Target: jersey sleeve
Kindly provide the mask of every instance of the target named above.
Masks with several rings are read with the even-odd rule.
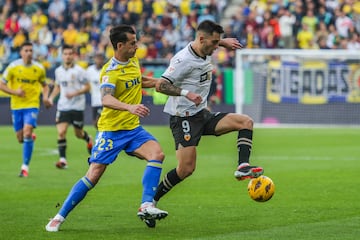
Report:
[[[59,68],[56,68],[55,71],[55,75],[54,73],[55,77],[55,83],[58,85],[60,85]]]
[[[164,78],[168,80],[172,83],[182,81],[188,74],[191,70],[192,68],[190,63],[181,58],[173,58],[170,62],[169,66],[168,67],[162,75],[162,78]]]
[[[12,64],[10,64],[5,70],[2,75],[2,81],[6,83],[10,81],[11,81],[13,74],[12,68],[13,70]]]
[[[89,80],[87,76],[86,70],[80,67],[81,68],[80,75],[80,80],[82,84],[86,84],[89,83]]]
[[[41,72],[40,76],[39,81],[41,84],[41,85],[45,85],[46,83],[46,71],[44,67],[41,67]]]

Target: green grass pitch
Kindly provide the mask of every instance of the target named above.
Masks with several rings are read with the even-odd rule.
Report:
[[[10,126],[1,126],[0,131],[0,239],[9,240],[32,239],[36,240],[47,239],[131,239],[202,239],[206,240],[219,239],[270,239],[349,240],[358,239],[360,235],[360,183],[359,179],[360,165],[360,128],[255,128],[251,160],[253,164],[264,166],[266,175],[274,181],[276,188],[274,197],[269,202],[259,203],[251,200],[247,193],[247,181],[236,181],[233,174],[237,164],[237,153],[235,144],[236,132],[219,137],[203,137],[198,148],[198,157],[197,168],[193,175],[176,187],[158,203],[159,208],[169,211],[169,217],[158,222],[155,229],[149,229],[136,216],[141,197],[141,179],[145,162],[121,153],[114,164],[110,165],[99,183],[69,216],[58,233],[47,233],[44,228],[49,219],[58,211],[57,204],[63,202],[73,184],[84,175],[87,169],[87,154],[84,142],[75,138],[71,127],[67,133],[68,147],[67,153],[69,165],[68,170],[57,170],[53,164],[57,161],[56,132],[55,126],[39,126],[36,130],[37,136],[29,178],[19,178],[22,151]],[[166,160],[163,167],[163,174],[176,166],[175,152],[170,131],[167,126],[145,126],[160,142],[166,155]],[[85,127],[93,136],[96,130],[91,126]]]

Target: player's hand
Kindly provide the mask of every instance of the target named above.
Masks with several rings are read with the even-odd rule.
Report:
[[[76,96],[76,93],[68,93],[64,96],[66,96],[66,98],[70,99]]]
[[[191,92],[189,92],[186,96],[186,98],[195,103],[196,107],[197,106],[202,102],[202,97],[198,94]]]
[[[244,46],[235,38],[225,38],[221,39],[221,46],[225,47],[228,50],[242,49]]]
[[[52,100],[51,102],[50,99],[43,99],[43,103],[46,108],[49,108],[53,106]]]
[[[146,105],[141,104],[137,104],[135,105],[131,105],[129,109],[129,113],[130,111],[131,113],[136,115],[142,117],[148,116],[150,113],[150,109],[145,106]]]
[[[23,97],[21,98],[25,97],[25,91],[20,88],[19,88],[15,90],[15,95],[19,97]]]

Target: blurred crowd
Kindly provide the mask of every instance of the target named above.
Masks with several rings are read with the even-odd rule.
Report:
[[[122,23],[133,25],[137,29],[139,41],[137,55],[142,61],[155,62],[160,59],[167,60],[194,38],[194,30],[200,22],[207,18],[223,24],[225,31],[224,37],[236,37],[246,48],[264,48],[339,49],[360,50],[360,2],[355,0],[245,0],[239,5],[229,5],[234,1],[228,0],[102,0],[95,1],[89,0],[0,0],[0,61],[4,64],[18,58],[18,48],[24,41],[29,40],[34,43],[34,58],[43,63],[49,72],[61,62],[59,51],[63,43],[73,45],[77,50],[77,62],[86,68],[96,53],[103,53],[108,57],[112,56],[112,48],[108,38],[109,30],[112,26]],[[219,66],[233,66],[235,53],[219,48],[213,57]],[[224,19],[224,12],[227,6],[232,6],[232,13],[228,20]]]

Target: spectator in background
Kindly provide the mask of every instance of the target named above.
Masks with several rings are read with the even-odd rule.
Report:
[[[14,12],[10,15],[11,16],[6,19],[4,27],[4,34],[10,37],[14,36],[20,29],[20,28],[18,20],[18,14],[15,12]]]
[[[359,34],[355,32],[351,34],[350,39],[347,44],[347,49],[351,51],[356,51],[360,50]]]
[[[341,37],[347,38],[349,35],[349,30],[352,26],[353,28],[353,23],[352,19],[345,14],[343,10],[343,8],[339,9],[336,9],[335,11],[336,17],[337,15],[335,22],[336,29]]]
[[[66,7],[65,2],[62,0],[54,0],[49,4],[48,13],[49,18],[56,19],[63,15]]]
[[[32,25],[32,21],[31,19],[25,12],[21,11],[19,15],[18,24],[19,22],[19,27],[23,29],[26,33],[28,33],[32,30],[33,26]]]
[[[301,30],[302,24],[301,25],[302,18],[304,14],[304,7],[302,1],[296,1],[295,3],[294,10],[295,22],[293,26],[293,36],[297,36],[298,32]],[[295,43],[297,42],[295,38]],[[295,45],[298,46],[298,44]]]
[[[167,2],[166,0],[154,0],[152,5],[153,11],[153,12],[157,18],[159,18],[161,20],[165,12],[166,12]]]
[[[67,27],[62,34],[63,39],[64,43],[64,44],[69,45],[75,45],[78,37],[78,31],[75,27],[73,23],[69,23],[67,26]]]
[[[163,33],[163,38],[167,40],[167,41],[171,47],[173,52],[175,51],[175,46],[180,39],[180,34],[178,30],[176,29],[170,24],[171,25],[168,25]]]
[[[324,22],[326,26],[330,26],[329,25],[334,23],[333,14],[329,11],[326,9],[324,5],[320,5],[318,11],[317,18],[319,22]]]
[[[20,28],[18,32],[14,35],[13,39],[13,43],[12,48],[13,46],[13,51],[18,51],[21,45],[22,46],[27,40],[28,42],[28,37],[26,33],[23,29]]]
[[[53,34],[50,30],[49,32],[48,26],[43,26],[38,32],[38,37],[39,44],[45,45],[49,46],[48,45],[52,44],[53,40]]]
[[[200,24],[201,22],[206,20],[215,21],[215,16],[210,13],[209,8],[205,8],[201,11],[203,12],[202,15],[198,16],[197,24]]]
[[[298,33],[297,36],[298,45],[300,49],[311,49],[313,45],[314,39],[315,41],[314,34],[309,29],[308,25],[303,23],[302,28]]]
[[[45,61],[48,54],[48,45],[40,44],[39,39],[35,39],[37,40],[33,41],[33,58],[42,63]]]
[[[328,37],[329,33],[329,32],[324,22],[319,22],[319,23],[316,28],[315,36],[315,40],[317,41],[321,38],[325,39],[325,42]]]
[[[326,45],[331,49],[336,49],[340,42],[340,36],[334,25],[335,24],[330,24],[328,30],[329,28],[329,33],[326,41]]]
[[[137,23],[139,21],[141,13],[143,12],[143,4],[142,0],[129,0],[127,4],[127,10],[130,14],[131,21],[134,23]]]
[[[320,36],[322,37],[318,38],[317,42],[319,49],[326,50],[331,49],[327,46],[326,39],[324,36]]]
[[[55,69],[60,65],[62,60],[61,57],[61,53],[60,49],[56,46],[52,44],[51,43],[48,47],[48,53],[46,59],[46,61],[48,64],[47,74],[50,79],[55,79]]]
[[[309,10],[306,11],[306,15],[301,19],[301,23],[302,25],[306,24],[308,27],[308,31],[313,32],[311,33],[315,34],[317,23],[318,25],[318,19],[315,17],[314,12],[314,11],[309,9]]]
[[[246,26],[246,28],[241,36],[240,41],[240,43],[248,48],[259,48],[261,42],[260,37],[256,31],[254,30],[253,25],[250,24]]]
[[[48,16],[44,14],[42,9],[40,8],[39,7],[36,11],[36,13],[31,16],[32,23],[34,31],[40,29],[48,24]]]
[[[295,16],[286,8],[283,8],[282,14],[281,15],[279,19],[279,29],[281,34],[280,37],[282,47],[286,49],[290,49],[294,48],[293,26],[295,24],[296,20]]]
[[[146,19],[150,18],[153,13],[152,2],[152,0],[144,0],[143,3],[143,10],[142,15],[143,13]]]
[[[264,47],[268,49],[272,49],[277,48],[278,44],[278,38],[274,30],[273,26],[272,26],[269,24],[268,23],[266,34],[262,40],[263,44]]]
[[[169,42],[166,38],[162,37],[158,43],[157,50],[158,48],[159,57],[165,59],[170,60],[170,59],[174,54],[174,48]]]

